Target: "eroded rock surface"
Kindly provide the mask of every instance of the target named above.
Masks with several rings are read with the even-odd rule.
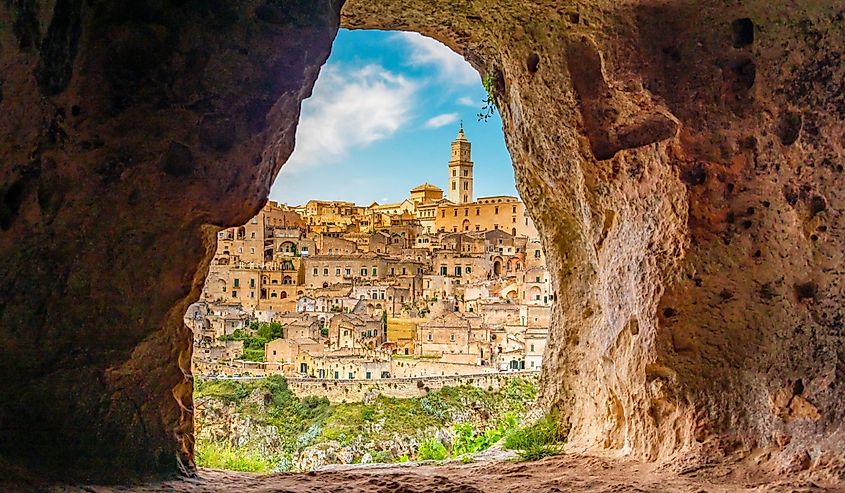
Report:
[[[693,468],[737,452],[776,472],[841,471],[845,452],[845,344],[843,302],[845,115],[843,7],[838,2],[616,1],[567,2],[534,0],[348,0],[340,22],[347,27],[415,30],[444,42],[493,79],[519,189],[543,237],[555,289],[554,325],[542,375],[545,401],[572,423],[571,449],[627,454]],[[186,305],[197,297],[210,255],[214,227],[240,223],[256,212],[292,146],[300,102],[309,92],[337,29],[340,0],[169,2],[22,1],[0,3],[0,330],[0,454],[5,464],[105,480],[191,467],[190,338],[180,319]]]
[[[496,93],[520,192],[543,236],[555,290],[554,324],[544,364],[543,389],[548,404],[572,421],[570,449],[633,455],[681,468],[718,460],[735,451],[751,453],[771,471],[790,472],[810,468],[828,468],[841,474],[845,449],[845,327],[843,323],[843,227],[845,144],[845,36],[842,6],[831,2],[668,2],[416,1],[375,2],[348,0],[341,23],[350,27],[416,30],[445,42],[498,82]]]
[[[301,99],[309,94],[320,67],[327,57],[338,25],[337,2],[318,0],[292,2],[160,1],[83,2],[78,0],[24,1],[0,3],[0,289],[0,455],[9,466],[22,466],[65,477],[111,479],[192,469],[191,336],[181,320],[188,304],[199,296],[217,227],[245,222],[263,204],[275,175],[292,150]]]

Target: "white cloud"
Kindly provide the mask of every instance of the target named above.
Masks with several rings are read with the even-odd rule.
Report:
[[[453,123],[457,121],[459,117],[458,113],[448,113],[444,114],[437,115],[427,120],[425,126],[429,128],[438,128]]]
[[[373,142],[387,138],[396,132],[410,118],[417,89],[417,84],[400,75],[394,74],[379,65],[368,65],[358,68],[339,65],[327,65],[322,70],[314,88],[313,95],[303,103],[301,118],[297,129],[295,150],[283,168],[288,172],[326,163],[346,154],[349,149],[365,147]]]
[[[408,46],[410,50],[410,64],[415,65],[432,65],[436,66],[440,76],[452,83],[456,84],[471,85],[480,83],[480,76],[462,57],[438,41],[413,32],[401,32],[396,35],[398,39],[403,40]]]
[[[468,96],[465,96],[458,99],[457,103],[464,106],[470,106],[472,107],[477,106],[481,103],[475,102],[472,98]]]

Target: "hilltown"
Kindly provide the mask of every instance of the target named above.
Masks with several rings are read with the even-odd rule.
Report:
[[[194,334],[194,373],[206,376],[235,376],[281,374],[291,377],[342,380],[359,380],[462,375],[540,369],[547,338],[552,298],[546,262],[536,229],[517,196],[474,197],[471,146],[462,128],[451,145],[447,193],[428,182],[416,187],[402,203],[362,206],[349,202],[311,200],[302,206],[291,207],[271,201],[245,225],[219,231],[216,250],[200,300],[189,308],[184,319]]]

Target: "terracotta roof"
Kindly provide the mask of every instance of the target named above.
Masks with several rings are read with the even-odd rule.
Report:
[[[441,191],[442,193],[442,189],[434,185],[427,182],[424,183],[412,189],[411,192],[426,191]]]

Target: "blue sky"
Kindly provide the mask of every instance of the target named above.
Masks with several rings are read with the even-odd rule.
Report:
[[[475,195],[516,194],[511,160],[505,146],[499,114],[485,122],[476,121],[485,95],[478,74],[459,56],[438,42],[415,33],[340,30],[331,54],[317,81],[312,97],[304,101],[294,153],[282,169],[271,190],[270,199],[299,205],[310,199],[350,200],[360,204],[397,202],[407,197],[410,188],[427,181],[445,189],[451,140],[455,138],[461,119],[468,139],[473,143]]]

